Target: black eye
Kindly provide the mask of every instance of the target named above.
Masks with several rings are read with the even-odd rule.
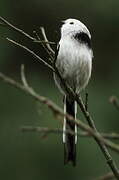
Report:
[[[74,22],[70,22],[70,24],[74,24]]]

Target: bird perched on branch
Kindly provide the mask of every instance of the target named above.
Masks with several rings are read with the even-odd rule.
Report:
[[[91,47],[91,36],[89,31],[85,25],[81,22],[79,20],[73,19],[68,19],[64,21],[63,20],[63,25],[61,27],[61,38],[59,42],[57,56],[55,64],[62,78],[65,82],[73,91],[75,93],[79,94],[86,86],[87,85],[91,75],[93,53]],[[67,120],[66,116],[64,119],[63,130],[64,155],[64,163],[66,164],[71,161],[74,167],[76,164],[76,155],[77,133],[77,126],[73,123]],[[64,96],[64,113],[67,113],[72,116],[76,119],[77,108],[77,104],[73,97],[67,92],[62,84],[62,82],[60,78],[54,72],[54,77],[56,84]],[[71,130],[75,134],[67,133],[66,134],[66,130]]]

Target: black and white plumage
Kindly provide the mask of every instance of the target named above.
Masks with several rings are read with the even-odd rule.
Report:
[[[93,53],[91,47],[91,36],[89,31],[85,25],[78,20],[74,19],[68,19],[62,22],[65,23],[62,25],[61,30],[61,38],[59,42],[59,50],[57,56],[56,62],[56,66],[58,69],[62,77],[65,81],[68,86],[71,87],[74,92],[79,94],[86,86],[87,85],[91,75]],[[64,117],[63,133],[64,153],[64,162],[66,165],[70,160],[75,167],[76,163],[76,149],[77,137],[76,132],[77,134],[77,128],[75,124],[70,122],[65,118]],[[77,104],[75,101],[65,90],[56,74],[54,74],[54,77],[56,84],[60,90],[64,95],[64,113],[67,113],[71,115],[76,119],[77,108]],[[75,136],[64,132],[68,129],[69,129],[75,132]]]

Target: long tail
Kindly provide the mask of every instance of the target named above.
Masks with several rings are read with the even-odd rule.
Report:
[[[77,126],[73,123],[70,121],[68,121],[65,117],[64,119],[63,131],[63,135],[64,151],[64,164],[67,164],[68,162],[72,162],[72,165],[75,166],[76,164],[76,149],[77,137],[76,133],[77,135]],[[66,113],[66,112],[71,115],[76,119],[77,105],[75,101],[71,100],[65,96],[64,101],[64,113]],[[74,132],[76,134],[74,135],[68,133],[65,133],[66,130],[70,130]]]

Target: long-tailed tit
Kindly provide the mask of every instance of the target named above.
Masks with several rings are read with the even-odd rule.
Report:
[[[63,20],[63,24],[61,28],[61,38],[59,42],[59,48],[56,61],[56,66],[63,79],[66,83],[73,91],[75,93],[80,93],[82,89],[84,89],[88,83],[89,80],[91,75],[93,53],[91,47],[91,36],[89,31],[85,25],[81,22],[79,20],[73,19],[68,19],[64,21]],[[77,131],[77,127],[74,123],[70,122],[65,118],[64,117],[63,132],[64,154],[64,163],[67,164],[70,160],[75,167],[76,164],[76,155]],[[62,83],[59,78],[55,73],[54,77],[56,84],[60,90],[64,95],[64,113],[67,113],[71,115],[76,119],[77,108],[77,104],[73,97],[64,90]],[[75,133],[75,136],[70,133],[64,133],[69,129]]]

